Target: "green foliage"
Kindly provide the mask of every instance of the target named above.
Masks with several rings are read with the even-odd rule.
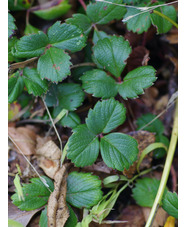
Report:
[[[107,70],[117,77],[120,77],[121,73],[123,70],[126,64],[126,60],[131,52],[131,48],[128,41],[125,41],[123,37],[112,36],[110,37],[99,40],[93,48],[94,57],[96,61],[95,60],[96,65],[98,62],[98,67]]]
[[[41,207],[45,205],[47,202],[50,195],[50,191],[49,190],[43,183],[39,178],[32,178],[30,184],[23,184],[23,193],[25,200],[19,200],[19,198],[17,192],[14,194],[13,194],[11,198],[13,202],[13,204],[17,206],[20,210],[24,210],[28,211],[36,209]],[[53,183],[48,177],[44,176],[43,176],[51,191],[53,191],[54,187]]]
[[[13,16],[9,13],[8,14],[8,38],[10,38],[14,33],[17,28],[14,22],[15,22],[15,20]]]
[[[21,10],[25,10],[31,7],[31,6],[33,2],[33,0],[16,0],[18,1],[12,0],[8,0],[8,9],[14,11]]]
[[[94,32],[93,36],[93,40],[92,40],[94,44],[95,45],[100,39],[109,38],[109,34],[108,36],[105,32],[101,31],[99,31],[95,29]]]
[[[67,115],[62,118],[60,122],[63,127],[68,127],[73,129],[74,128],[78,126],[81,122],[81,121],[78,115],[74,112],[69,112]]]
[[[178,219],[178,196],[175,191],[174,193],[171,192],[167,192],[164,197],[162,201],[163,204],[162,205],[163,209],[170,215]]]
[[[28,23],[28,25],[27,23],[24,31],[24,34],[27,35],[35,33],[38,33],[39,31],[39,29],[35,27]]]
[[[48,223],[47,212],[47,205],[44,210],[42,210],[39,222],[39,227],[48,227]]]
[[[22,224],[14,220],[10,219],[8,219],[8,227],[24,227]]]
[[[98,177],[93,175],[90,173],[85,173],[71,172],[68,177],[67,180],[67,202],[76,207],[80,208],[84,207],[89,208],[94,205],[96,204],[102,199],[101,182]]]
[[[145,177],[145,178],[137,180],[137,182],[132,190],[133,195],[132,195],[135,200],[137,204],[143,207],[152,207],[153,204],[159,187],[160,181],[154,178],[149,178]],[[168,190],[166,187],[164,193],[163,197],[164,197]],[[163,203],[159,204],[162,205],[162,204]]]
[[[77,217],[75,213],[71,207],[71,206],[67,204],[69,211],[69,215],[70,215],[65,224],[65,227],[76,227],[76,225],[78,221]]]

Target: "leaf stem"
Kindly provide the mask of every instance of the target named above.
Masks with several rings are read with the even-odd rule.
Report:
[[[86,5],[83,0],[79,0],[80,3],[86,12],[86,7],[87,9]]]
[[[178,24],[170,18],[160,12],[156,10],[153,10],[153,13],[160,16],[161,17],[167,20],[178,29]]]
[[[71,69],[74,68],[86,66],[96,66],[96,64],[92,62],[83,62],[85,63],[81,63],[79,64],[73,65],[70,67]]]
[[[168,151],[166,160],[160,184],[155,200],[145,227],[151,227],[157,210],[161,201],[167,182],[170,171],[171,166],[175,150],[177,144],[178,134],[178,104],[176,101],[176,106],[174,120],[173,128],[171,138],[170,145]]]

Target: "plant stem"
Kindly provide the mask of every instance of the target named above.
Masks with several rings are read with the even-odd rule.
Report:
[[[171,166],[175,150],[177,144],[178,134],[178,104],[176,101],[176,106],[174,120],[173,128],[171,138],[170,145],[168,151],[166,160],[160,184],[155,200],[145,227],[151,227],[153,222],[154,217],[157,210],[161,201],[167,182],[170,171]]]
[[[178,24],[175,22],[170,18],[160,12],[156,10],[153,10],[153,13],[160,16],[161,17],[167,20],[172,24],[178,29]]]
[[[79,0],[80,3],[86,12],[86,7],[87,9],[86,5],[83,0]]]

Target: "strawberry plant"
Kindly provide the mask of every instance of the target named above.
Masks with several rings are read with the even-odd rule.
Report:
[[[27,122],[40,125],[42,132],[39,136],[37,130],[33,131],[36,135],[28,136],[35,148],[32,154],[36,156],[38,168],[34,167],[32,163],[24,154],[16,136],[20,135],[20,131],[13,134],[9,132],[9,138],[17,150],[21,153],[39,177],[29,177],[30,183],[19,173],[22,181],[18,183],[22,193],[22,197],[17,187],[11,198],[13,204],[23,211],[42,210],[40,215],[39,226],[44,227],[48,226],[83,227],[90,226],[92,222],[103,223],[122,223],[126,221],[109,221],[111,211],[122,197],[122,193],[131,183],[133,187],[129,197],[129,203],[133,198],[140,207],[152,207],[152,211],[146,223],[147,227],[152,223],[157,206],[161,206],[170,215],[177,219],[177,194],[170,191],[167,185],[167,180],[176,146],[177,134],[176,113],[173,128],[174,135],[170,138],[171,132],[166,133],[167,126],[151,112],[158,114],[158,110],[152,111],[155,106],[148,103],[147,112],[144,99],[151,89],[155,89],[161,98],[163,92],[158,87],[158,82],[167,80],[158,72],[163,71],[153,58],[154,48],[150,45],[151,39],[154,43],[161,35],[165,36],[177,26],[177,12],[173,2],[144,0],[100,0],[86,1],[80,0],[75,3],[67,0],[35,1],[9,0],[8,25],[8,59],[9,63],[8,96],[10,121],[15,121],[18,125]],[[161,181],[154,178],[149,178],[151,171],[157,171],[159,165],[155,162],[161,162],[167,155],[166,162]],[[138,45],[147,53],[141,58],[141,53],[134,52]],[[166,107],[168,111],[175,102],[174,94]],[[143,144],[142,141],[147,139],[142,138],[144,131],[151,139]],[[21,25],[20,15],[25,18],[24,29]],[[147,165],[143,167],[143,161],[147,157]],[[130,62],[134,55],[134,67]],[[14,126],[14,131],[20,128]],[[83,210],[83,216],[79,213]]]

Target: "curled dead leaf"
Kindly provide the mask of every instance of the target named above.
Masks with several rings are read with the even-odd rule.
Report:
[[[70,166],[70,164],[64,164],[61,169],[58,170],[54,177],[54,190],[51,194],[48,201],[47,213],[48,219],[48,226],[51,227],[63,227],[67,220],[69,216],[69,212],[66,202],[67,182],[68,181],[66,181],[68,173],[67,172]]]

